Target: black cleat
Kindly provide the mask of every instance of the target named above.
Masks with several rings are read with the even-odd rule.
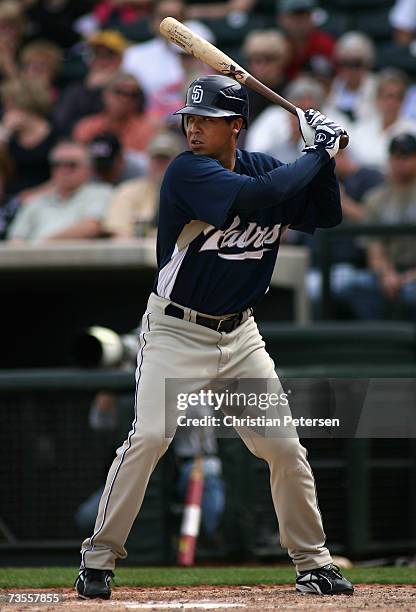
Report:
[[[333,564],[329,564],[323,567],[301,572],[297,575],[296,582],[296,590],[301,593],[320,595],[352,595],[354,591],[353,585],[347,579],[342,576],[338,567]]]
[[[78,596],[83,599],[93,599],[97,598],[106,599],[110,599],[111,594],[110,579],[115,576],[111,570],[105,570],[84,568],[80,570],[79,574],[76,580],[75,585]]]

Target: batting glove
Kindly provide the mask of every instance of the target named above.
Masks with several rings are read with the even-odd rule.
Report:
[[[309,109],[304,112],[304,114],[305,120],[309,126],[313,128],[315,130],[317,126],[326,121],[331,121],[323,114],[319,111],[313,109]]]
[[[315,129],[308,123],[307,119],[303,110],[297,107],[296,106],[297,117],[298,115],[299,128],[302,138],[306,146],[313,146],[315,137]]]
[[[338,124],[334,122],[318,111],[313,109],[309,109],[304,113],[306,122],[315,130],[314,144],[309,148],[315,148],[318,146],[324,147],[327,151],[330,157],[333,158],[337,153],[339,149],[339,145],[340,137],[347,132]]]

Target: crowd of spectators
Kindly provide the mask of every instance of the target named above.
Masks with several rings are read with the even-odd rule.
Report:
[[[416,199],[416,2],[412,0],[380,0],[376,2],[309,0],[229,0],[214,2],[159,0],[1,0],[0,5],[0,237],[9,244],[76,238],[81,239],[104,237],[122,240],[155,233],[158,214],[158,188],[169,161],[186,147],[180,124],[171,113],[182,105],[185,90],[194,77],[213,71],[160,36],[159,23],[164,17],[172,15],[234,55],[255,77],[302,108],[318,108],[345,126],[350,135],[350,147],[337,157],[337,172],[340,181],[345,223],[415,224]],[[354,317],[383,317],[384,301],[409,304],[415,301],[416,253],[413,248],[394,248],[394,239],[381,238],[372,240],[344,238],[336,244],[332,274],[333,289]],[[250,126],[240,137],[240,146],[269,153],[288,163],[303,151],[296,118],[250,90]],[[320,266],[316,245],[311,245],[310,294],[319,312]],[[363,28],[356,27],[364,13],[371,18]],[[305,240],[289,232],[287,239],[295,243]]]

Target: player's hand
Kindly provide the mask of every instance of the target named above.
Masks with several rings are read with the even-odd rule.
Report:
[[[315,137],[315,130],[308,122],[305,115],[304,111],[296,106],[297,117],[298,115],[299,128],[302,138],[306,146],[313,146]]]
[[[338,153],[339,147],[339,142],[341,137],[345,132],[342,127],[334,123],[330,124],[323,124],[317,127],[315,136],[314,145],[324,147],[328,153],[331,159]]]
[[[316,127],[325,121],[330,121],[326,116],[319,111],[312,109],[307,109],[304,113],[305,121],[311,128],[316,129]]]
[[[327,117],[319,111],[313,109],[309,109],[304,112],[305,120],[310,127],[315,130],[314,146],[323,146],[327,151],[331,158],[335,156],[339,149],[339,145],[340,137],[344,134],[346,134],[346,130],[341,126]]]

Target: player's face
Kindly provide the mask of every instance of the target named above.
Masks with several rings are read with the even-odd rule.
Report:
[[[220,160],[225,156],[229,155],[235,146],[236,136],[241,128],[242,122],[242,118],[237,118],[232,121],[226,121],[224,118],[206,117],[195,115],[186,115],[185,120],[185,127],[188,144],[193,153],[213,157]]]

